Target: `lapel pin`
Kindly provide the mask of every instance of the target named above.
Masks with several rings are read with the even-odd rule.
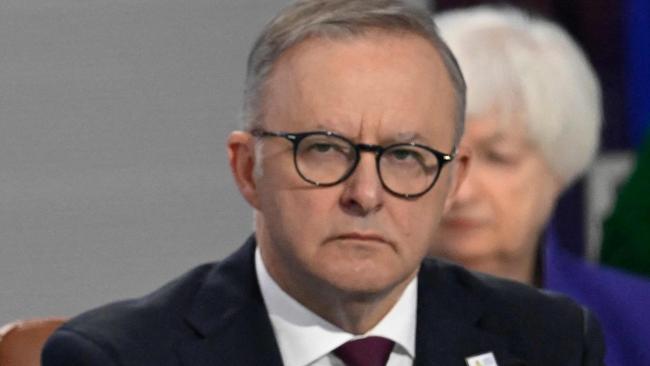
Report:
[[[498,366],[495,358],[493,352],[485,353],[465,358],[467,366]]]

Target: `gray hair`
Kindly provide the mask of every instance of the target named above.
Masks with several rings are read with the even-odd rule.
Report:
[[[513,8],[497,8],[489,6],[478,7],[445,12],[435,17],[442,37],[457,56],[468,85],[467,112],[468,116],[479,116],[494,112],[498,113],[505,124],[521,116],[529,137],[538,147],[558,178],[567,186],[586,170],[595,156],[599,142],[602,116],[601,93],[598,80],[584,53],[565,31],[557,25],[543,18],[533,17]]]
[[[243,111],[245,128],[252,128],[259,125],[263,119],[262,102],[264,96],[266,85],[275,63],[284,51],[311,37],[322,37],[337,39],[362,35],[369,30],[376,29],[399,33],[411,33],[422,37],[430,42],[439,53],[446,68],[453,86],[456,100],[455,143],[461,138],[463,130],[465,111],[465,83],[459,67],[452,53],[439,36],[430,15],[423,9],[408,5],[398,0],[302,0],[294,3],[283,10],[267,25],[253,46],[248,59]]]

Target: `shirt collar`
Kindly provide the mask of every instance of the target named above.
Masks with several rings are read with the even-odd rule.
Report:
[[[326,355],[347,341],[368,336],[380,336],[391,340],[412,358],[415,354],[416,311],[417,305],[417,276],[410,282],[398,301],[383,319],[372,329],[362,336],[356,336],[341,329],[317,315],[302,305],[281,289],[277,283],[270,276],[261,257],[260,251],[256,248],[255,259],[256,273],[261,292],[273,327],[284,364],[289,365],[306,365]]]

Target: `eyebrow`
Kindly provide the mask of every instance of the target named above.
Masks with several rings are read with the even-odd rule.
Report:
[[[329,131],[342,135],[344,135],[338,128],[331,126],[326,126],[322,123],[317,123],[314,128],[314,130]]]
[[[386,139],[382,139],[381,143],[384,144],[403,143],[407,143],[414,142],[423,144],[429,146],[431,142],[421,134],[417,132],[410,131],[406,132],[399,132],[396,136],[392,136]],[[330,131],[350,139],[354,140],[354,138],[343,132],[337,128],[330,126],[326,126],[322,123],[316,123],[315,129],[326,131]]]
[[[427,140],[424,136],[417,132],[399,132],[395,138],[393,140],[397,141],[398,142],[421,142],[427,144],[429,143],[428,138]]]

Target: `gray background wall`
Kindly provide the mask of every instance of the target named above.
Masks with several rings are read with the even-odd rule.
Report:
[[[288,0],[82,0],[0,0],[0,324],[18,318],[52,315],[70,316],[106,301],[143,294],[199,263],[221,258],[239,245],[251,229],[251,213],[239,195],[228,172],[224,143],[229,131],[237,127],[246,54],[262,25]]]
[[[251,213],[236,190],[228,171],[224,144],[229,131],[237,127],[246,55],[258,31],[287,0],[0,0],[0,324],[19,318],[46,316],[70,316],[108,301],[145,294],[197,264],[223,257],[238,246],[251,230]]]

